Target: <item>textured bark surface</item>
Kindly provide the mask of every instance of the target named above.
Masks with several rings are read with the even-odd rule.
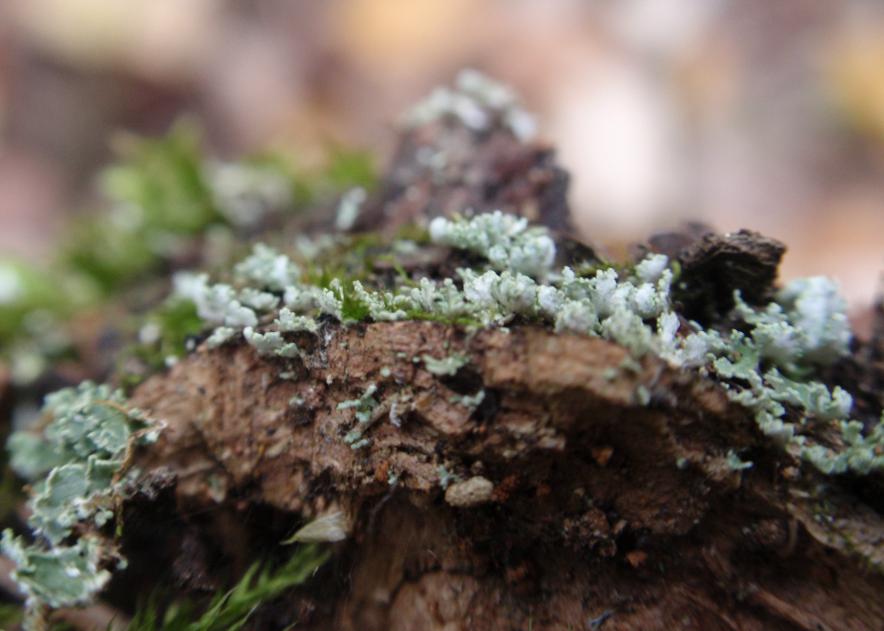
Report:
[[[181,594],[203,595],[228,586],[254,559],[287,552],[277,544],[307,521],[340,511],[350,534],[308,586],[264,607],[250,620],[253,629],[436,630],[477,629],[730,630],[860,630],[884,628],[884,495],[880,478],[825,478],[764,439],[747,409],[731,404],[720,386],[694,372],[678,372],[652,356],[637,361],[616,344],[522,325],[470,334],[455,327],[425,322],[376,323],[346,327],[326,321],[317,336],[302,334],[296,341],[305,352],[301,359],[266,359],[243,343],[212,350],[202,346],[168,372],[145,381],[134,393],[133,403],[167,425],[158,443],[134,456],[141,475],[123,509],[122,547],[130,568],[116,578],[110,595],[120,603],[159,584],[176,586]],[[479,135],[453,125],[433,124],[406,134],[381,191],[362,212],[360,225],[394,232],[409,221],[457,211],[498,208],[530,217],[560,231],[567,230],[566,174],[554,164],[550,148],[521,142],[499,128]],[[771,290],[783,245],[748,232],[718,238],[700,226],[651,241],[650,247],[678,257],[684,273],[679,305],[701,319],[726,311],[734,289],[743,289],[748,300],[761,300]],[[828,381],[850,386],[872,410],[881,398],[882,316],[876,339],[837,369]],[[353,409],[338,409],[338,403],[359,398],[373,383],[378,403],[364,433],[371,443],[355,450],[344,439],[357,424]],[[443,358],[458,353],[470,359],[453,377],[431,373],[423,357]],[[755,466],[735,471],[726,461],[732,449]],[[453,265],[442,250],[429,263],[437,272]],[[560,256],[592,251],[574,243],[560,247]],[[483,391],[479,405],[463,400]]]
[[[256,628],[280,628],[293,621],[315,629],[879,629],[884,618],[884,538],[880,515],[838,485],[804,469],[767,444],[744,409],[733,406],[716,386],[649,357],[635,364],[624,349],[602,340],[559,335],[527,326],[470,335],[440,324],[406,322],[343,327],[328,324],[320,337],[298,340],[311,350],[304,360],[265,360],[245,345],[197,353],[139,387],[133,402],[169,425],[158,444],[135,459],[143,474],[142,490],[126,507],[124,539],[133,570],[123,580],[138,580],[135,569],[166,570],[163,578],[192,591],[214,589],[237,572],[305,520],[341,509],[352,533],[311,588],[255,620]],[[366,433],[372,444],[355,451],[342,440],[355,423],[352,410],[337,410],[338,402],[359,397],[371,383],[378,384],[376,422]],[[471,359],[454,377],[432,375],[419,358],[424,354],[440,357],[457,352]],[[743,473],[729,469],[725,459],[730,449],[742,450],[756,465]],[[474,410],[451,399],[485,388],[485,400]],[[440,484],[440,466],[457,479],[445,492]],[[469,485],[484,479],[492,484],[470,495]]]
[[[556,231],[569,232],[570,220],[566,195],[569,179],[568,173],[556,164],[554,148],[540,142],[522,142],[500,126],[478,135],[461,125],[439,121],[404,133],[378,194],[360,218],[359,227],[373,229],[383,225],[392,233],[398,228],[420,218],[449,215],[469,209],[478,212],[497,210],[526,217],[532,221],[542,223]]]

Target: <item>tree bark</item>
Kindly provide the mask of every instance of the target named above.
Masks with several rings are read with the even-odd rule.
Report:
[[[329,324],[304,361],[266,361],[247,346],[199,352],[141,387],[132,402],[168,424],[158,444],[136,460],[154,497],[136,496],[124,515],[126,550],[133,568],[171,567],[173,578],[190,589],[214,589],[227,578],[217,568],[228,565],[234,574],[302,521],[341,509],[351,532],[316,593],[301,596],[296,611],[312,611],[307,627],[347,629],[564,628],[645,629],[877,629],[884,618],[881,516],[846,491],[797,466],[760,436],[751,417],[712,384],[649,357],[634,366],[625,349],[602,340],[560,335],[527,326],[472,334],[434,323],[405,322],[342,327]],[[366,434],[372,444],[355,451],[342,440],[354,423],[351,410],[337,410],[338,402],[356,398],[371,384],[378,384],[378,420]],[[437,377],[413,359],[442,350],[465,354],[471,361],[456,377]],[[730,470],[725,457],[731,448],[750,453],[755,467],[744,472]],[[485,389],[485,399],[475,410],[452,401],[453,397]],[[471,480],[490,480],[491,491],[469,495]],[[458,480],[440,488],[440,467]],[[637,393],[643,388],[651,395],[646,406]]]

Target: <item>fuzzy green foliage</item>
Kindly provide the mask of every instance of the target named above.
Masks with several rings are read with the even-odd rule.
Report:
[[[197,250],[204,234],[256,229],[269,216],[281,217],[294,212],[319,198],[332,196],[354,185],[369,190],[377,180],[368,154],[333,149],[323,169],[301,170],[281,156],[264,156],[239,162],[221,163],[203,158],[199,133],[193,125],[179,122],[165,137],[150,139],[124,136],[115,144],[121,160],[102,171],[97,181],[106,205],[97,212],[84,214],[70,223],[58,248],[62,254],[45,269],[12,261],[0,261],[0,357],[11,362],[16,382],[29,383],[42,373],[52,360],[72,351],[62,323],[86,309],[94,309],[124,290],[166,269],[184,255]],[[143,349],[153,367],[167,356],[176,355],[180,340],[179,330],[160,340],[159,348]]]
[[[128,627],[128,631],[231,631],[242,628],[262,604],[280,596],[290,589],[305,584],[329,557],[329,552],[316,546],[308,545],[302,547],[283,565],[273,570],[255,563],[229,592],[216,595],[200,614],[191,602],[175,602],[161,614],[155,598],[139,610]]]
[[[146,426],[138,410],[126,410],[124,395],[106,386],[85,382],[76,388],[66,388],[46,397],[44,412],[50,419],[40,434],[21,430],[10,437],[11,466],[21,476],[31,481],[30,516],[28,522],[38,541],[30,545],[7,529],[3,534],[2,549],[18,565],[14,577],[27,596],[29,608],[70,606],[87,602],[109,581],[110,573],[101,566],[113,555],[105,541],[96,535],[81,535],[72,543],[67,543],[75,529],[95,530],[105,525],[113,516],[112,507],[118,484],[115,479],[122,466],[134,432]],[[142,434],[142,440],[151,440],[154,435]]]
[[[22,622],[23,612],[21,607],[17,605],[2,603],[4,604],[0,604],[0,629],[10,629],[14,628]]]
[[[67,307],[64,295],[58,292],[56,282],[51,275],[15,261],[0,261],[0,344],[11,341],[24,326],[29,315],[35,313],[66,314]]]
[[[105,291],[112,291],[148,271],[183,245],[182,237],[197,233],[212,223],[219,223],[224,219],[214,205],[210,189],[203,175],[199,138],[194,128],[180,123],[163,139],[147,139],[128,136],[121,138],[118,147],[123,157],[122,161],[106,169],[99,179],[101,190],[112,206],[104,216],[87,216],[73,225],[64,260],[67,266],[84,274]]]

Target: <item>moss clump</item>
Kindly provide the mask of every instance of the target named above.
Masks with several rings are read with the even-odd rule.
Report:
[[[0,358],[12,364],[15,382],[26,385],[37,379],[54,360],[77,352],[67,336],[65,324],[79,314],[98,312],[119,294],[191,259],[215,241],[233,241],[233,234],[260,231],[264,225],[277,225],[315,200],[334,195],[354,185],[371,190],[377,177],[366,154],[334,149],[324,169],[302,170],[282,156],[267,155],[236,162],[223,163],[203,158],[199,133],[194,126],[182,121],[163,137],[155,140],[122,135],[115,146],[121,159],[98,175],[98,184],[106,205],[96,212],[84,214],[70,224],[58,249],[62,254],[45,270],[13,261],[0,261]],[[176,354],[181,335],[173,331],[170,340],[162,336],[160,360]],[[157,348],[142,349],[151,365],[157,365]],[[154,320],[167,320],[163,311],[173,311],[179,307],[171,305],[152,315]]]

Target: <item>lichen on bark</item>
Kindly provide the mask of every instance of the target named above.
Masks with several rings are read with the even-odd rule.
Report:
[[[552,151],[513,128],[511,96],[501,105],[484,92],[470,106],[488,109],[482,126],[446,101],[412,120],[380,192],[362,201],[350,234],[293,245],[293,238],[258,246],[230,274],[177,276],[174,304],[193,303],[203,330],[190,338],[189,351],[133,389],[129,404],[163,425],[155,443],[129,450],[130,479],[114,491],[118,531],[103,534],[130,563],[110,584],[146,588],[170,581],[191,596],[224,589],[260,555],[286,540],[326,541],[334,556],[311,583],[258,610],[252,628],[373,629],[540,628],[867,629],[883,620],[882,483],[884,424],[872,377],[838,381],[835,371],[871,376],[875,354],[851,336],[835,288],[823,278],[774,287],[782,245],[752,234],[686,236],[673,248],[648,244],[638,260],[615,265],[557,232],[567,224],[562,171],[552,163]],[[380,221],[379,234],[359,232],[369,219]],[[491,89],[468,76],[466,91]]]

